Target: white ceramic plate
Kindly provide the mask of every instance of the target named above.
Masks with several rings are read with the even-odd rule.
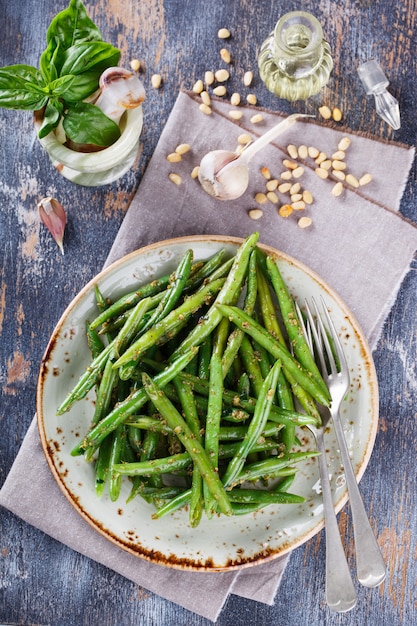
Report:
[[[142,283],[173,270],[187,249],[193,248],[195,259],[207,259],[221,247],[234,254],[241,240],[232,238],[204,236],[169,240],[143,248],[123,258],[101,273],[83,289],[63,314],[52,336],[41,365],[37,397],[37,414],[43,448],[54,477],[71,504],[97,531],[125,550],[156,563],[183,569],[216,571],[248,566],[280,556],[300,545],[316,534],[324,526],[317,460],[310,460],[297,465],[300,469],[290,491],[305,496],[306,502],[295,505],[272,505],[255,514],[228,518],[224,516],[210,520],[204,517],[197,529],[189,527],[187,511],[180,511],[159,520],[150,518],[154,508],[139,498],[126,505],[126,498],[130,490],[127,480],[119,501],[112,503],[106,494],[100,500],[95,496],[93,467],[80,457],[70,457],[70,451],[88,430],[94,407],[94,394],[79,402],[67,413],[58,417],[55,412],[89,362],[89,351],[86,344],[85,321],[93,319],[96,313],[93,285],[97,282],[103,294],[114,299]],[[293,295],[301,302],[306,298],[324,296],[342,340],[351,375],[351,390],[342,410],[345,431],[356,475],[360,479],[370,458],[377,429],[378,413],[378,385],[371,353],[359,326],[346,306],[332,289],[308,268],[290,257],[270,248],[264,248],[276,256],[281,271]],[[334,434],[330,427],[326,437],[335,509],[340,510],[347,498],[344,475]],[[314,443],[307,430],[299,434],[308,447],[314,448]]]

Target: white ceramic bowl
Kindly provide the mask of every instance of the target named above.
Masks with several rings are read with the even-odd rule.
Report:
[[[317,460],[312,459],[297,465],[300,469],[290,491],[305,496],[304,504],[272,505],[255,514],[229,518],[224,516],[210,520],[204,517],[196,529],[189,527],[187,511],[180,511],[159,520],[152,519],[153,507],[138,497],[127,505],[125,501],[130,491],[127,481],[118,502],[113,502],[105,495],[99,500],[95,494],[93,467],[80,457],[70,457],[70,451],[88,430],[94,407],[94,394],[81,401],[66,414],[57,417],[56,410],[88,364],[90,357],[85,335],[85,321],[96,316],[94,284],[98,284],[103,294],[114,299],[138,285],[173,270],[187,249],[193,248],[195,260],[208,258],[222,247],[234,254],[241,240],[229,237],[195,236],[169,240],[143,248],[121,259],[101,273],[83,289],[66,310],[55,328],[41,365],[37,397],[37,411],[40,434],[47,461],[58,484],[70,502],[89,524],[110,541],[133,554],[159,564],[185,569],[205,571],[219,571],[252,565],[283,555],[314,536],[324,526]],[[378,413],[378,386],[371,352],[359,326],[346,306],[336,293],[308,268],[290,257],[265,246],[267,251],[275,255],[281,271],[293,295],[301,302],[306,298],[324,296],[341,338],[351,373],[351,390],[342,410],[345,431],[358,481],[363,475],[371,454],[377,429]],[[329,469],[334,496],[335,510],[340,510],[347,498],[344,476],[334,433],[331,426],[326,434],[326,446],[329,451]],[[314,449],[314,442],[309,432],[304,430],[299,433],[305,445]]]

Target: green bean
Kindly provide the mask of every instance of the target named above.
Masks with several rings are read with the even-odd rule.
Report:
[[[150,399],[162,416],[173,429],[191,457],[193,461],[198,466],[204,481],[208,485],[210,492],[213,496],[221,512],[228,515],[231,515],[231,507],[220,480],[213,467],[203,447],[193,434],[191,430],[172,403],[158,386],[147,374],[143,374],[143,385]]]
[[[149,416],[143,415],[138,416],[132,415],[130,419],[126,424],[131,428],[137,431],[144,430],[153,432],[157,432],[165,435],[173,432],[171,428],[163,421]]]
[[[219,436],[220,442],[229,441],[243,440],[245,438],[248,429],[247,426],[221,426],[219,430]],[[282,427],[282,426],[268,420],[261,433],[260,437],[273,437],[278,434]]]
[[[158,509],[155,513],[151,514],[153,519],[158,519],[166,515],[174,512],[179,509],[183,508],[185,506],[190,503],[191,497],[191,489],[184,491],[176,497],[172,499],[164,505]]]
[[[264,346],[276,359],[280,359],[283,365],[293,376],[296,382],[315,399],[320,403],[326,406],[329,406],[329,401],[328,392],[326,395],[321,388],[311,376],[296,360],[285,347],[280,344],[277,340],[252,318],[237,307],[219,304],[216,306],[224,316],[228,316],[230,320],[256,340],[259,344]]]
[[[113,465],[113,470],[117,475],[138,476],[151,476],[171,473],[180,470],[186,469],[192,464],[192,460],[188,452],[183,452],[175,455],[130,463],[119,463]]]
[[[297,504],[305,502],[305,498],[301,496],[281,491],[270,491],[259,489],[247,489],[237,488],[239,489],[234,489],[228,492],[229,499],[233,503],[266,505],[271,504]]]
[[[98,308],[100,312],[104,311],[106,309],[110,306],[111,303],[104,297],[99,288],[97,284],[95,284],[94,287],[95,296],[97,308]]]
[[[190,291],[194,289],[202,283],[207,279],[210,278],[214,271],[218,269],[222,262],[226,250],[222,248],[210,258],[202,264],[202,265],[198,270],[193,273],[187,283],[184,287],[184,293],[188,293]]]
[[[240,350],[240,354],[244,368],[248,375],[253,393],[255,397],[259,396],[264,381],[258,360],[252,345],[247,335],[243,335]]]
[[[273,478],[281,475],[282,470],[285,470],[295,462],[299,462],[318,455],[318,453],[314,451],[304,451],[302,452],[297,452],[287,453],[278,457],[274,457],[247,465],[237,477],[233,486],[240,484],[246,481],[251,481],[261,479]]]
[[[225,283],[223,278],[216,281],[211,282],[199,291],[192,295],[159,322],[137,339],[116,362],[114,365],[117,368],[132,361],[136,361],[151,346],[157,344],[177,332],[183,325],[184,321],[188,320],[194,312],[210,301]]]
[[[213,350],[210,365],[209,392],[206,420],[206,427],[204,445],[205,450],[215,471],[218,472],[219,440],[218,436],[219,432],[222,410],[222,393],[223,381],[221,361],[221,357],[217,352]],[[216,503],[213,497],[209,491],[206,481],[203,485],[204,500],[207,517],[210,519],[215,512],[216,508]]]
[[[210,362],[212,351],[212,345],[211,336],[208,336],[203,342],[200,347],[199,353],[198,366],[198,375],[200,379],[209,380]]]
[[[88,321],[86,323],[86,329],[87,343],[91,353],[93,359],[99,356],[99,354],[104,350],[105,345],[101,338],[96,331],[92,329]]]
[[[121,356],[136,336],[144,316],[148,310],[151,304],[151,298],[148,297],[141,300],[135,305],[130,316],[128,318],[116,337],[113,352],[114,358]]]
[[[114,432],[111,445],[109,463],[109,493],[111,501],[116,501],[119,497],[121,486],[121,477],[114,468],[120,462],[123,442],[124,430],[123,426],[121,423]]]
[[[108,437],[102,444],[99,449],[97,460],[95,464],[95,490],[97,497],[101,497],[108,478],[110,461],[110,457],[112,446],[112,442],[111,437]]]
[[[204,340],[215,328],[223,317],[218,309],[217,304],[223,303],[227,304],[236,302],[239,296],[243,286],[250,257],[252,251],[255,247],[260,234],[256,232],[247,238],[239,248],[234,258],[234,262],[228,274],[225,282],[212,305],[209,309],[201,323],[195,326],[184,340],[176,352],[171,357],[174,358],[187,349],[192,346],[201,344]]]
[[[263,430],[267,421],[269,416],[281,366],[281,362],[277,360],[264,382],[261,389],[253,417],[249,425],[246,437],[241,443],[236,453],[230,462],[222,479],[223,483],[226,489],[233,483],[236,477],[242,469],[247,457]]]

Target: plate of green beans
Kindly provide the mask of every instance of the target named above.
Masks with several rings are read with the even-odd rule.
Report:
[[[345,433],[358,481],[364,473],[373,448],[378,422],[378,387],[372,355],[360,327],[341,298],[318,275],[292,257],[262,244],[256,231],[244,239],[220,236],[191,236],[159,242],[136,251],[114,263],[89,282],[65,310],[52,335],[41,363],[37,394],[37,416],[42,445],[54,478],[75,509],[96,531],[121,548],[137,556],[165,566],[202,571],[223,571],[252,565],[281,556],[314,536],[324,526],[316,448],[308,426],[320,420],[319,407],[329,403],[329,395],[316,365],[300,337],[300,328],[294,307],[307,299],[323,297],[339,331],[353,380],[342,409]],[[342,508],[348,496],[334,431],[330,426],[325,435],[336,512]]]

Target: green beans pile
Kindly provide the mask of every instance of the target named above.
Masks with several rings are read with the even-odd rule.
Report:
[[[192,249],[186,252],[174,272],[151,282],[113,302],[108,302],[96,284],[95,291],[98,314],[87,326],[87,339],[91,354],[91,363],[57,411],[60,416],[92,389],[96,388],[96,401],[90,429],[71,452],[95,463],[95,487],[98,497],[107,489],[112,502],[119,498],[123,476],[132,483],[128,501],[140,496],[155,506],[154,517],[158,518],[183,507],[188,507],[190,526],[197,527],[204,512],[208,518],[221,514],[238,515],[255,511],[272,503],[300,503],[304,498],[288,492],[297,472],[296,463],[315,455],[313,451],[303,450],[295,431],[296,426],[320,423],[320,417],[316,403],[329,405],[329,394],[304,339],[292,299],[274,259],[266,256],[257,244],[259,233],[252,233],[239,247],[234,257],[227,259],[223,248],[208,260],[195,262]]]

